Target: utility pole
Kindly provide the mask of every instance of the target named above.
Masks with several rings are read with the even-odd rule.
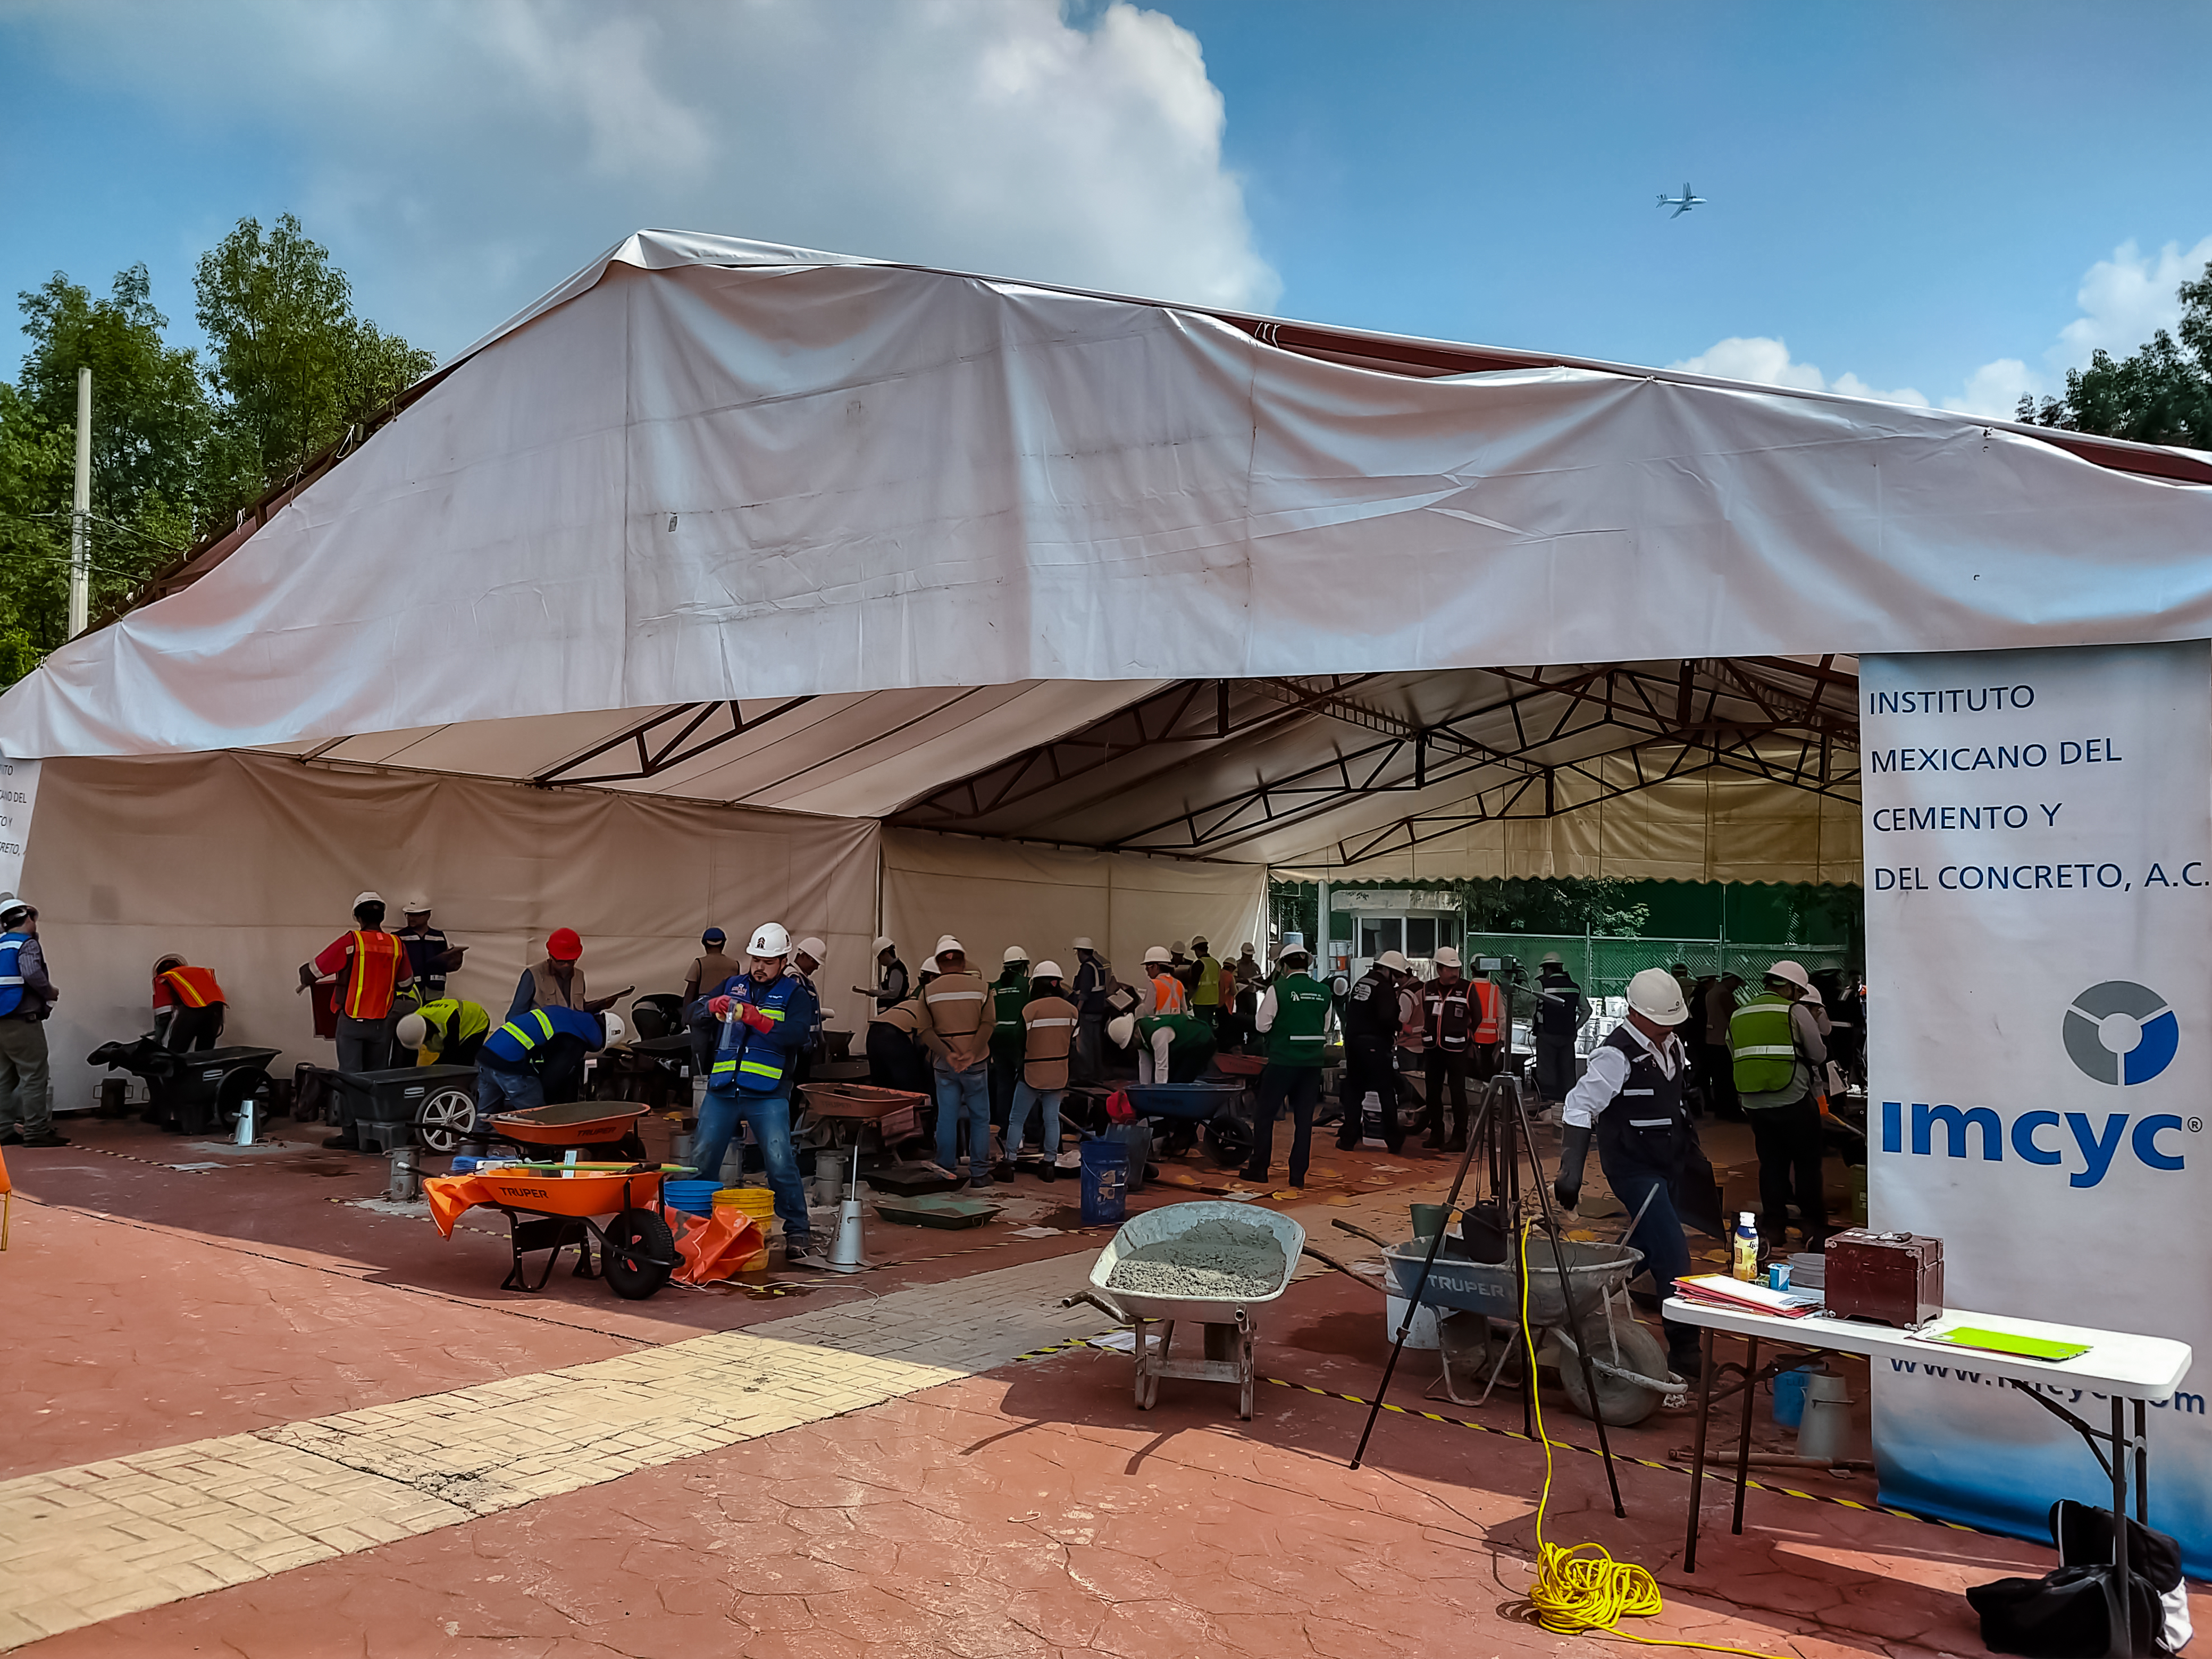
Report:
[[[78,383],[76,447],[71,528],[71,556],[68,595],[67,635],[73,640],[88,627],[90,567],[88,541],[91,461],[92,374],[88,365],[80,367]]]

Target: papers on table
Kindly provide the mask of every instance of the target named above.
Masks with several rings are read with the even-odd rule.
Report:
[[[1757,1282],[1739,1280],[1727,1275],[1710,1274],[1680,1278],[1675,1282],[1676,1295],[1711,1304],[1788,1318],[1802,1318],[1817,1311],[1823,1304],[1821,1292],[1808,1291],[1776,1291]]]
[[[1929,1343],[2008,1356],[2056,1362],[2075,1358],[2090,1352],[2090,1345],[2048,1340],[2015,1333],[1964,1326],[1941,1332],[1922,1334],[1918,1339]]]

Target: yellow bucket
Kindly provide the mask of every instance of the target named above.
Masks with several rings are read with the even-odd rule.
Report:
[[[773,1191],[763,1188],[736,1188],[719,1189],[712,1198],[715,1208],[732,1207],[747,1215],[758,1224],[763,1242],[761,1249],[738,1263],[737,1272],[765,1272],[769,1265],[769,1237],[775,1224]]]

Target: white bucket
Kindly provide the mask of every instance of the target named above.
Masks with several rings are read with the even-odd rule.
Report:
[[[1405,1345],[1407,1349],[1437,1351],[1441,1348],[1436,1307],[1424,1304],[1415,1316]],[[1393,1341],[1410,1305],[1407,1299],[1395,1293],[1387,1296],[1386,1314],[1386,1338]]]

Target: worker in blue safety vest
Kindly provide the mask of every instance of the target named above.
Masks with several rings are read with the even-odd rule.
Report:
[[[555,1006],[526,1010],[489,1032],[475,1058],[479,1115],[539,1107],[547,1103],[545,1079],[549,1072],[556,1076],[580,1065],[584,1054],[620,1040],[624,1031],[619,1017]]]
[[[801,1050],[817,1025],[817,1003],[807,978],[785,971],[793,950],[787,930],[771,921],[756,929],[747,946],[748,969],[728,979],[705,1006],[721,1025],[695,1142],[695,1167],[702,1177],[718,1180],[723,1160],[740,1121],[749,1125],[761,1148],[778,1216],[784,1226],[787,1266],[823,1266],[811,1244],[809,1217],[792,1139],[792,1091]]]

